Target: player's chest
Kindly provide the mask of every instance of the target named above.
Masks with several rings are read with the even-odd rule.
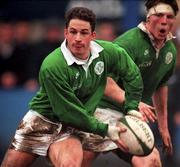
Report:
[[[94,66],[93,64],[88,67],[89,68],[84,68],[81,66],[77,66],[71,71],[73,71],[69,81],[71,86],[74,91],[82,90],[83,91],[90,91],[98,86],[102,80],[104,76],[104,64],[101,62],[98,63],[100,64],[96,63]]]
[[[164,49],[158,50],[153,49],[145,48],[140,52],[137,54],[141,55],[137,57],[136,63],[141,71],[148,71],[152,69],[158,69],[163,71],[164,70],[171,68],[173,64],[174,57],[173,53],[169,50],[162,50]]]

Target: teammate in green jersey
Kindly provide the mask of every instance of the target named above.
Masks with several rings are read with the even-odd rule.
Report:
[[[142,79],[138,68],[128,55],[125,50],[110,42],[100,41],[94,41],[96,35],[95,30],[95,14],[89,9],[81,7],[76,7],[66,13],[66,26],[64,31],[65,39],[59,48],[56,49],[46,57],[41,66],[39,75],[40,89],[29,104],[29,110],[20,123],[17,129],[13,140],[3,160],[1,167],[24,167],[28,166],[35,160],[38,155],[47,156],[55,167],[80,167],[83,159],[83,151],[81,141],[76,134],[76,131],[81,130],[97,134],[104,137],[107,136],[114,141],[126,152],[128,149],[119,138],[119,132],[123,133],[127,130],[116,125],[108,125],[97,120],[94,116],[94,112],[99,102],[103,95],[105,89],[107,77],[111,72],[123,79],[126,93],[126,100],[124,104],[124,111],[130,114],[138,109],[138,105],[141,99],[143,88]],[[105,95],[116,98],[117,94],[110,94],[105,92]]]
[[[145,3],[147,10],[147,21],[139,24],[138,27],[131,29],[115,39],[114,43],[125,49],[140,69],[142,76],[144,85],[144,89],[142,97],[142,101],[139,106],[139,110],[146,120],[155,121],[157,116],[152,112],[155,110],[157,115],[158,125],[164,146],[165,151],[171,155],[173,151],[170,134],[169,133],[167,119],[168,114],[167,109],[167,103],[168,89],[167,82],[172,74],[175,67],[176,57],[176,49],[171,39],[173,38],[171,32],[176,15],[178,11],[178,7],[175,0],[170,1],[168,0],[149,0]],[[91,162],[98,154],[98,152],[102,152],[112,150],[116,152],[119,156],[121,155],[125,156],[125,154],[114,149],[118,147],[112,142],[96,136],[93,138],[91,134],[91,139],[85,137],[84,145],[85,153],[83,166],[90,166]],[[98,109],[96,110],[95,115],[97,119],[103,122],[110,122],[117,120],[121,117],[120,111],[120,104],[114,102],[105,97],[101,102]],[[141,167],[142,165],[146,167],[161,167],[160,155],[156,147],[151,154],[146,157],[129,156],[123,157],[127,160],[131,162],[134,167]],[[114,75],[110,76],[116,81],[121,88],[123,88],[121,79]],[[123,94],[123,90],[118,87],[115,91],[113,86],[112,92]],[[113,80],[108,79],[108,81],[111,85],[110,88],[114,84]],[[151,106],[151,96],[152,98],[154,107]],[[99,142],[101,138],[102,143]],[[93,141],[97,141],[98,138],[98,143]]]

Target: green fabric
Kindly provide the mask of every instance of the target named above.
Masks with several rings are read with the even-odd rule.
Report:
[[[176,49],[172,41],[167,41],[164,46],[164,47],[160,49],[159,53],[156,58],[156,51],[153,46],[147,34],[141,30],[137,27],[126,32],[113,41],[115,43],[121,47],[124,48],[134,61],[139,68],[141,73],[144,85],[144,88],[142,96],[142,101],[149,104],[151,103],[151,98],[153,94],[154,91],[158,88],[163,85],[166,85],[168,80],[172,74],[174,70],[176,61]],[[111,108],[122,111],[121,107],[115,103],[112,102],[105,98],[103,98],[103,99],[100,103],[100,107],[107,108]],[[123,87],[121,79],[117,77],[113,76],[113,77],[121,87]]]
[[[93,60],[88,69],[86,73],[82,66],[75,63],[70,66],[68,66],[66,61],[61,51],[61,48],[58,48],[45,58],[42,64],[39,75],[40,88],[36,95],[29,104],[30,108],[34,110],[53,121],[61,122],[66,124],[80,129],[84,131],[95,133],[103,136],[107,135],[107,124],[101,123],[96,120],[93,116],[94,111],[103,95],[106,82],[106,78],[109,73],[113,73],[117,75],[123,79],[125,83],[124,85],[127,92],[127,100],[125,104],[125,109],[127,110],[137,108],[138,103],[141,99],[142,88],[143,89],[141,76],[137,67],[124,50],[118,47],[110,42],[100,41],[96,42],[104,48],[100,53],[98,57]],[[97,64],[104,64],[104,70],[101,74],[97,74],[99,69],[97,68]]]

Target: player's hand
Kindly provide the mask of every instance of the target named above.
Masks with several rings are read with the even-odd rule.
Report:
[[[168,130],[163,130],[163,132],[160,132],[163,142],[163,152],[169,155],[172,155],[173,153],[173,148],[170,135]]]
[[[158,119],[157,118],[154,112],[155,110],[155,108],[145,103],[141,102],[140,101],[138,108],[140,113],[142,114],[144,121],[148,122],[149,121],[154,122]]]
[[[127,129],[119,126],[118,125],[116,126],[110,126],[109,124],[108,129],[108,137],[109,137],[116,143],[119,148],[125,152],[128,152],[129,149],[128,148],[120,139],[120,133],[125,133]]]

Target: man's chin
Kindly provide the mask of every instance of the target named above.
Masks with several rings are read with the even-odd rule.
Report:
[[[156,39],[159,40],[165,40],[167,36],[166,34],[158,34],[158,36],[156,36]]]

